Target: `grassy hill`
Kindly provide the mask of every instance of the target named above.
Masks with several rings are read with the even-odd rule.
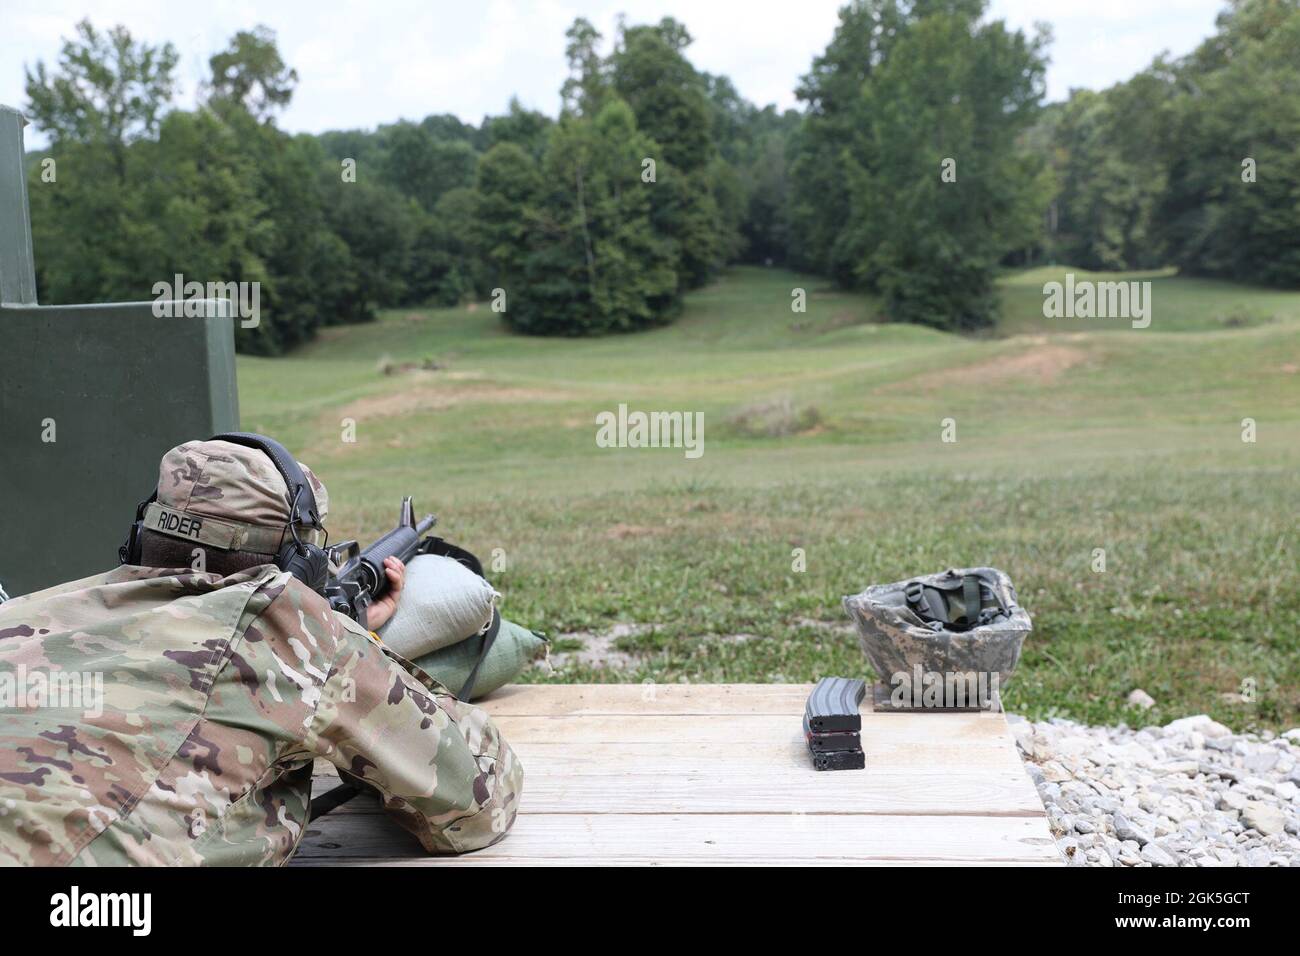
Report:
[[[370,537],[391,525],[401,493],[439,514],[441,532],[487,558],[498,548],[509,566],[495,577],[509,617],[551,633],[606,630],[614,622],[654,625],[619,640],[630,662],[621,670],[568,665],[553,680],[769,681],[863,672],[865,665],[839,607],[839,597],[867,585],[952,566],[993,563],[1011,573],[1036,626],[1006,700],[1021,713],[1145,723],[1205,711],[1234,726],[1290,727],[1300,722],[1300,586],[1295,540],[1300,444],[1300,296],[1157,274],[1151,329],[1133,331],[1126,322],[1043,319],[1042,283],[1064,275],[1060,268],[1011,274],[1001,283],[1006,323],[996,336],[965,338],[913,326],[876,324],[877,303],[779,270],[735,269],[692,297],[678,323],[650,333],[593,340],[530,339],[506,334],[487,307],[386,313],[377,324],[334,329],[287,359],[240,359],[243,425],[281,437],[329,483],[334,535]],[[594,416],[621,403],[635,410],[704,412],[704,455],[689,461],[681,449],[598,448]],[[1137,686],[1159,704],[1144,715],[1123,700]],[[790,311],[795,287],[808,290],[807,313]],[[1258,441],[1241,441],[1244,418],[1257,421]],[[956,420],[956,443],[940,441],[946,418]],[[1106,572],[1090,570],[1096,548],[1106,549]],[[806,552],[806,572],[791,570],[796,547]],[[356,442],[341,441],[345,420],[356,421]]]

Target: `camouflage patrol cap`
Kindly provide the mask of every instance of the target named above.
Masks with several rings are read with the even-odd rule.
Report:
[[[261,450],[222,440],[190,441],[169,450],[161,459],[156,501],[146,509],[144,529],[222,549],[274,553],[279,551],[290,514],[287,484],[271,459]],[[328,511],[328,491],[307,466],[298,463],[313,490],[322,522]],[[324,533],[299,526],[299,537],[318,542]]]

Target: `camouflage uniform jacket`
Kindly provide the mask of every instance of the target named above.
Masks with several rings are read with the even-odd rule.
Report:
[[[395,655],[289,575],[268,565],[230,576],[127,566],[0,604],[0,864],[283,864],[293,854],[308,820],[312,762],[319,756],[377,789],[388,811],[432,853],[458,853],[489,845],[504,837],[517,812],[523,769],[484,711],[460,702],[418,668]],[[89,705],[66,694],[68,674],[101,675],[102,693]],[[54,693],[59,674],[65,678],[63,695]],[[41,700],[36,675],[50,687]]]

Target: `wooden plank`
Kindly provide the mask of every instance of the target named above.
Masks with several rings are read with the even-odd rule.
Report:
[[[658,776],[580,775],[530,774],[526,771],[522,802],[529,813],[572,813],[590,815],[609,813],[659,814],[770,813],[841,813],[889,815],[1043,816],[1042,806],[1032,786],[1021,774],[1003,773],[954,778],[941,772],[903,774],[876,772],[863,779],[862,772],[809,773],[817,782],[771,774],[666,774]]]
[[[699,716],[650,714],[644,715],[574,716],[524,716],[504,715],[493,718],[512,747],[528,743],[562,741],[573,744],[602,743],[710,743],[722,749],[749,741],[800,741],[803,735],[798,715],[731,715],[721,719]],[[863,719],[864,749],[877,738],[895,743],[928,746],[938,739],[957,744],[978,741],[991,741],[1011,746],[1007,726],[1000,715],[952,714],[900,714]]]
[[[725,771],[761,773],[770,769],[783,774],[813,772],[807,748],[802,740],[755,741],[720,752],[715,745],[704,741],[679,745],[667,743],[617,743],[585,744],[529,742],[520,753],[530,757],[525,768],[557,773],[661,774],[667,771],[703,773]],[[879,739],[864,741],[868,772],[884,770],[895,771],[913,770],[949,772],[995,770],[1019,771],[1023,768],[1018,757],[996,742],[979,741],[967,744],[942,743],[925,748]]]
[[[711,742],[673,743],[669,742],[587,743],[520,741],[510,739],[530,779],[539,774],[658,775],[665,773],[711,773],[728,772],[761,774],[765,772],[800,773],[813,770],[803,740],[752,740],[721,750]],[[977,741],[966,743],[942,741],[923,747],[878,736],[864,743],[868,772],[941,771],[954,775],[964,772],[1003,771],[1022,772],[1022,764],[1018,756],[1000,741]],[[336,769],[326,761],[318,761],[314,773],[334,775]]]
[[[788,864],[815,861],[842,863],[983,861],[1059,863],[1053,842],[1039,820],[1021,817],[990,817],[975,825],[966,817],[787,814],[552,814],[532,812],[521,814],[508,837],[497,845],[455,860],[459,862],[557,863],[674,861],[686,863]],[[311,825],[294,860],[298,864],[381,858],[424,863],[445,862],[425,856],[416,841],[398,827],[364,815],[350,814],[327,818],[330,827]]]
[[[719,752],[707,743],[678,748],[671,744],[515,744],[525,771],[524,804],[528,811],[597,813],[604,812],[849,812],[902,814],[1043,815],[1042,805],[1019,760],[1000,749],[984,749],[952,763],[936,763],[907,749],[882,757],[869,750],[867,770],[820,774],[812,768],[802,743],[791,742],[740,752]]]
[[[814,684],[784,684],[762,685],[645,683],[640,684],[550,685],[509,685],[477,703],[495,715],[528,716],[574,716],[624,714],[801,714]],[[873,695],[887,702],[892,689],[877,682],[870,686],[871,693],[862,703],[863,714],[875,712],[892,715],[904,712],[932,715],[936,712],[920,708],[913,710],[877,709]],[[962,712],[977,713],[976,708]]]
[[[430,858],[367,797],[358,798],[311,827],[300,851],[300,863],[384,861],[461,865],[606,863],[619,865],[784,863],[808,866],[831,863],[1060,864],[1038,797],[1026,774],[1002,715],[983,713],[864,714],[862,736],[868,766],[864,772],[818,773],[811,767],[798,720],[811,685],[537,685],[507,688],[484,702],[526,767],[521,814],[511,835],[497,847],[462,858]],[[317,793],[338,783],[329,776],[317,780]],[[318,761],[317,773],[333,774],[333,768]]]
[[[532,741],[514,746],[528,774],[547,773],[631,775],[671,772],[713,773],[726,772],[814,773],[806,747],[802,741],[784,741],[755,741],[721,751],[712,743],[697,742],[678,745],[666,742],[646,743],[572,743]],[[925,749],[888,742],[874,742],[865,745],[869,774],[872,770],[907,771],[944,771],[955,774],[965,771],[1022,771],[1019,759],[1003,747],[982,742],[966,745],[944,744]]]
[[[813,684],[783,684],[761,685],[653,683],[649,684],[509,685],[475,703],[495,716],[576,716],[622,714],[801,714]]]

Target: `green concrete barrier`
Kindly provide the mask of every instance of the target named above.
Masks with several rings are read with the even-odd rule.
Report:
[[[181,441],[239,427],[232,311],[226,300],[203,300],[199,317],[155,318],[153,302],[48,306],[37,304],[22,138],[23,118],[15,110],[0,106],[0,587],[12,597],[112,567],[137,505],[156,483],[158,461],[164,451]],[[170,280],[171,276],[149,277],[148,282]]]

